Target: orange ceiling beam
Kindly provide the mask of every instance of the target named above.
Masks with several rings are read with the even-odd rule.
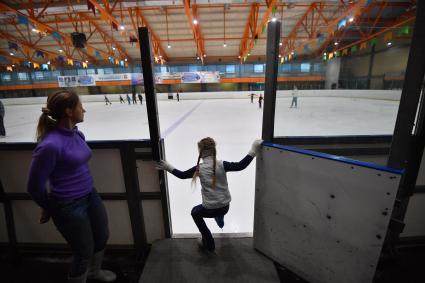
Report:
[[[242,40],[241,41],[239,51],[239,58],[242,59],[242,55],[244,51],[248,49],[248,43],[250,34],[252,39],[256,36],[255,33],[257,29],[258,16],[260,5],[259,3],[252,3],[251,5],[250,12],[245,28]]]
[[[240,60],[242,61],[247,54],[253,49],[256,38],[260,36],[262,31],[263,26],[266,26],[268,22],[273,9],[276,5],[277,0],[266,0],[267,2],[267,9],[265,13],[262,18],[260,25],[257,25],[257,29],[254,35],[250,40],[249,44],[247,44],[246,48],[242,49],[240,52],[239,56],[241,56]]]
[[[128,54],[122,46],[117,42],[109,37],[109,35],[104,31],[102,29],[95,21],[89,21],[101,35],[104,40],[105,44],[109,43],[114,45],[118,50],[121,56],[122,57],[126,58],[129,60],[131,60],[130,56]],[[80,18],[87,19],[86,17],[88,17],[86,15],[79,13],[78,14]]]
[[[163,63],[166,61],[168,61],[168,57],[161,45],[161,42],[158,37],[149,24],[143,14],[141,9],[137,8],[136,9],[136,15],[140,20],[141,18],[141,24],[146,27],[147,27],[150,33],[151,37],[151,41],[153,52],[155,57],[155,61]]]
[[[383,28],[376,32],[372,34],[370,34],[361,39],[351,43],[345,45],[338,48],[332,51],[340,51],[370,40],[397,27],[404,25],[410,22],[415,20],[416,16],[414,12],[415,11],[409,11],[405,17],[400,17],[392,24],[384,28]]]
[[[364,5],[365,0],[360,0],[353,4],[341,4],[337,9],[334,14],[338,14],[338,16],[334,18],[327,18],[323,16],[322,12],[325,7],[323,3],[314,2],[309,7],[294,27],[283,44],[280,49],[280,53],[285,56],[292,52],[303,48],[303,45],[317,40],[317,35],[321,32],[325,32],[329,33],[325,42],[329,41],[333,36],[335,28],[340,20],[350,15],[356,16]],[[294,38],[301,29],[305,30],[309,35],[309,39],[300,43],[296,46],[296,41]],[[310,14],[313,20],[308,20]]]
[[[35,51],[40,51],[46,54],[47,55],[51,55],[44,61],[49,61],[49,57],[52,60],[57,57],[61,55],[57,53],[40,48],[28,42],[21,40],[6,32],[2,31],[0,31],[0,36],[3,38],[13,42],[17,43],[22,46],[24,46],[28,49]],[[30,54],[24,54],[24,56],[28,56],[28,58],[24,59],[15,56],[9,57],[12,58],[18,59],[21,61],[29,60],[30,61],[37,61],[32,59],[35,53],[34,51],[31,57],[30,58]],[[40,63],[42,62],[38,62],[36,63]],[[73,59],[75,60],[76,59],[72,58]]]
[[[6,11],[10,11],[22,16],[24,16],[40,30],[47,33],[51,33],[50,34],[55,32],[59,34],[63,39],[64,40],[64,44],[68,47],[72,45],[72,40],[70,36],[54,28],[41,22],[33,16],[24,14],[9,6],[1,2],[0,3],[0,10]],[[106,53],[101,50],[98,49],[93,47],[88,44],[85,45],[99,52],[107,55]],[[86,53],[87,56],[91,56],[89,55]]]
[[[196,5],[192,5],[192,11],[191,13],[190,6],[190,0],[183,0],[185,13],[190,27],[193,34],[197,49],[197,53],[201,60],[202,64],[204,64],[205,52],[204,40],[200,30],[199,17],[197,13],[197,7]],[[194,25],[193,21],[195,18],[198,22],[198,24]]]

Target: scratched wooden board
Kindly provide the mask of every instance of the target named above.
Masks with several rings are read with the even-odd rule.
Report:
[[[400,179],[400,172],[392,172],[367,166],[367,164],[352,164],[340,160],[320,157],[306,153],[295,152],[270,146],[263,146],[262,152],[257,160],[254,224],[254,247],[276,261],[310,282],[328,283],[333,282],[337,283],[372,282],[386,232]]]

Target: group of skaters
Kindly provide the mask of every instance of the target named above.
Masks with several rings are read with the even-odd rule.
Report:
[[[129,95],[130,94],[126,94],[126,99],[128,103],[128,105],[133,104],[137,104],[136,92],[132,94],[132,100]],[[104,95],[105,105],[112,105],[111,101],[109,99],[106,95]],[[141,105],[143,105],[143,97],[141,93],[140,92],[137,96],[139,100]],[[120,104],[124,103],[124,104],[126,103],[122,96],[123,95],[119,95]]]
[[[295,85],[292,91],[292,99],[290,108],[297,108],[298,96],[298,90],[296,86]],[[258,102],[260,110],[262,107],[262,102],[264,98],[263,97],[261,93],[258,98]],[[252,104],[254,101],[254,97],[257,96],[253,93],[249,94],[251,102]]]

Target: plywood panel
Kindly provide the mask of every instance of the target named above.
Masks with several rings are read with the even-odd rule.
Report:
[[[108,193],[125,192],[125,188],[124,179],[122,168],[121,157],[119,149],[94,149],[92,157],[89,163],[90,168],[94,181],[94,185],[99,193],[108,192]]]
[[[254,247],[312,283],[339,282],[337,283],[372,282],[374,274],[387,228],[400,178],[399,172],[393,171],[387,172],[382,166],[368,167],[367,163],[355,162],[342,158],[329,159],[330,156],[322,154],[313,155],[295,149],[264,146],[257,164],[254,228]]]
[[[414,194],[410,199],[407,211],[405,217],[404,221],[406,225],[402,234],[401,233],[401,237],[423,237],[425,234],[425,194]]]
[[[13,201],[13,210],[18,244],[19,243],[67,243],[65,241],[57,230],[52,220],[44,224],[39,224],[40,208],[32,201]],[[108,220],[110,235],[108,242],[108,244],[133,244],[130,220],[127,205],[125,201],[104,201],[108,216]]]
[[[30,164],[32,156],[32,151],[2,151],[0,155],[0,178],[3,184],[4,189],[6,193],[19,193],[26,192],[26,186],[29,169]]]
[[[159,192],[160,190],[159,183],[158,170],[155,169],[155,162],[153,161],[148,161],[138,160],[137,163],[137,170],[138,174],[139,186],[141,192]]]
[[[161,202],[160,200],[143,200],[142,203],[144,220],[145,224],[147,242],[152,243],[157,240],[164,239],[165,237],[163,217]]]
[[[6,222],[5,217],[4,205],[1,202],[0,205],[0,243],[4,243],[8,242],[8,238]]]

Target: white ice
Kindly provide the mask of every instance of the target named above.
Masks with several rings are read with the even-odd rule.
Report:
[[[195,165],[198,156],[196,142],[206,136],[213,137],[217,143],[218,159],[230,161],[238,161],[246,155],[253,140],[261,137],[262,111],[258,106],[257,99],[251,104],[247,95],[243,95],[241,99],[206,99],[186,100],[183,93],[180,103],[175,100],[159,100],[158,104],[161,132],[164,137],[167,161],[179,169],[185,170]],[[325,91],[314,91],[324,96],[317,97],[303,96],[300,90],[297,109],[290,109],[291,97],[281,97],[277,99],[276,110],[275,136],[363,135],[392,134],[394,127],[399,101],[392,99],[376,99],[345,97],[334,97],[325,95]],[[146,110],[146,105],[127,105],[114,101],[110,107],[101,102],[88,102],[83,104],[87,111],[84,123],[78,125],[89,140],[147,139],[149,135]],[[225,217],[225,225],[223,230],[219,229],[213,220],[207,218],[207,224],[214,233],[252,233],[253,228],[255,171],[255,159],[245,171],[228,173],[228,182],[232,197],[229,213]],[[201,203],[199,180],[196,188],[191,188],[191,180],[181,180],[169,174],[168,181],[173,234],[198,233],[198,231],[190,215],[191,207]],[[34,141],[36,124],[42,104],[28,105],[6,105],[5,125],[7,130],[7,137],[0,142],[25,142]]]

